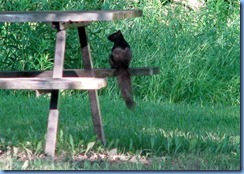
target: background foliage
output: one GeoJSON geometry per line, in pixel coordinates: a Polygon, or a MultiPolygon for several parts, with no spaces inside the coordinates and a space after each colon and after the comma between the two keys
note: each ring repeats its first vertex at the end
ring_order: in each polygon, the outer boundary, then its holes
{"type": "MultiPolygon", "coordinates": [[[[121,21],[105,22],[98,22],[94,23],[88,27],[89,35],[94,63],[94,67],[105,68],[109,68],[108,57],[112,44],[107,40],[107,36],[111,33],[119,29],[123,31],[125,37],[130,44],[133,50],[133,56],[132,67],[144,67],[159,66],[161,71],[159,75],[144,77],[133,77],[134,92],[136,100],[167,101],[175,103],[180,102],[209,104],[218,103],[226,105],[238,105],[240,102],[240,19],[239,12],[240,8],[239,1],[210,0],[206,2],[206,6],[198,11],[190,10],[182,5],[169,3],[171,1],[161,0],[129,0],[125,1],[111,0],[85,1],[87,0],[65,0],[61,1],[41,0],[11,0],[13,1],[0,0],[0,11],[73,10],[127,9],[142,9],[144,14],[142,18],[129,19],[121,21]]],[[[15,24],[5,23],[0,23],[0,70],[10,70],[51,69],[54,55],[55,35],[55,30],[48,26],[50,24],[34,23],[15,24]]],[[[69,30],[67,38],[65,68],[83,68],[80,62],[81,56],[76,30],[69,30]]],[[[100,91],[100,95],[107,95],[111,97],[119,97],[119,94],[115,79],[111,78],[107,88],[100,91]]]]}

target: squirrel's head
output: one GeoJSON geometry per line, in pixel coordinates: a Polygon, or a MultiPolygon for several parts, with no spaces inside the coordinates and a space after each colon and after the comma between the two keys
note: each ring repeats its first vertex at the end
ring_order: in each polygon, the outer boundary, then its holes
{"type": "Polygon", "coordinates": [[[108,35],[108,39],[112,42],[114,42],[118,39],[122,37],[123,37],[121,30],[118,30],[118,31],[114,33],[109,36],[108,35]]]}

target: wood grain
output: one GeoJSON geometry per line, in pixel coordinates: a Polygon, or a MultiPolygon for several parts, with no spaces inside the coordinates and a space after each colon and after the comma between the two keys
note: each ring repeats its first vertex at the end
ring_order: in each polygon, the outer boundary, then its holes
{"type": "Polygon", "coordinates": [[[82,90],[95,89],[99,89],[104,87],[108,84],[107,83],[106,79],[98,78],[0,78],[0,89],[29,89],[27,90],[34,89],[48,89],[55,90],[61,89],[59,90],[74,89],[82,90]]]}
{"type": "MultiPolygon", "coordinates": [[[[55,156],[56,142],[58,126],[59,110],[59,90],[52,90],[51,93],[51,97],[49,109],[48,123],[47,128],[47,134],[45,150],[46,155],[51,156],[54,160],[55,156]]],[[[53,72],[52,78],[61,78],[62,79],[65,49],[66,37],[66,30],[59,30],[62,28],[60,24],[61,23],[56,23],[57,30],[56,37],[55,56],[53,72]]],[[[51,78],[50,82],[52,83],[55,81],[51,78]]],[[[36,83],[39,84],[44,84],[42,83],[36,83]]],[[[45,84],[49,84],[51,83],[47,83],[45,84]]],[[[25,83],[20,83],[23,84],[25,83]]]]}
{"type": "Polygon", "coordinates": [[[5,11],[0,13],[0,22],[55,22],[72,22],[93,21],[107,21],[118,20],[137,17],[141,17],[143,14],[142,10],[96,10],[92,11],[14,11],[16,12],[9,11],[5,11]]]}
{"type": "MultiPolygon", "coordinates": [[[[97,91],[98,90],[88,90],[88,91],[90,102],[92,117],[94,128],[94,130],[96,134],[98,139],[105,145],[106,143],[103,127],[99,101],[99,97],[97,91]]],[[[84,67],[84,71],[86,76],[94,77],[95,75],[93,69],[93,64],[91,55],[90,51],[90,47],[88,41],[86,30],[86,28],[84,27],[78,27],[78,32],[81,50],[82,50],[82,59],[84,67]]]]}

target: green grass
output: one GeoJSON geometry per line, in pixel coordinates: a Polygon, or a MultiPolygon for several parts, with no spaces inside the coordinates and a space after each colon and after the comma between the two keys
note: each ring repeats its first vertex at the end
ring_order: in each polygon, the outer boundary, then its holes
{"type": "MultiPolygon", "coordinates": [[[[112,45],[107,39],[107,36],[119,29],[121,29],[126,39],[130,43],[133,53],[132,67],[147,67],[156,66],[160,67],[160,74],[152,77],[136,77],[133,82],[135,95],[141,100],[146,101],[159,101],[177,103],[182,102],[193,103],[212,104],[221,103],[225,105],[240,105],[240,8],[239,1],[235,1],[225,2],[224,0],[208,1],[207,6],[199,11],[190,11],[179,5],[172,6],[164,0],[132,1],[103,0],[99,1],[75,1],[71,0],[57,1],[34,1],[30,0],[16,1],[0,1],[0,9],[4,11],[17,10],[83,10],[106,9],[143,9],[144,17],[125,20],[108,22],[96,22],[87,27],[95,67],[102,68],[109,68],[108,58],[112,45]]],[[[55,31],[50,26],[40,23],[34,23],[16,24],[4,23],[0,25],[0,42],[1,46],[0,53],[0,69],[51,69],[54,55],[55,35],[55,31]],[[37,39],[41,32],[42,37],[37,39]]],[[[81,56],[76,30],[69,30],[67,36],[65,68],[82,68],[80,60],[81,56]]],[[[99,92],[104,95],[114,95],[118,91],[115,87],[115,83],[111,83],[106,89],[99,92]]]]}
{"type": "Polygon", "coordinates": [[[127,110],[122,100],[112,100],[108,97],[101,97],[101,108],[105,133],[108,144],[104,147],[98,141],[90,150],[87,145],[95,140],[89,106],[88,98],[76,95],[72,97],[64,96],[61,99],[61,105],[56,155],[58,159],[56,163],[50,163],[39,156],[44,153],[45,138],[48,109],[48,97],[43,97],[39,98],[18,96],[2,96],[0,100],[1,109],[0,120],[1,118],[0,137],[1,139],[0,148],[5,154],[9,153],[13,155],[10,161],[2,161],[0,155],[0,168],[5,169],[19,169],[23,168],[24,163],[28,163],[26,169],[102,169],[106,170],[119,169],[130,169],[191,170],[240,170],[240,108],[237,106],[230,107],[213,105],[214,106],[204,106],[183,104],[153,103],[138,101],[138,107],[133,111],[127,110]],[[152,161],[150,164],[134,163],[126,161],[122,162],[100,161],[80,161],[76,159],[88,149],[90,153],[98,153],[102,154],[114,148],[118,148],[118,154],[123,154],[148,158],[152,161]],[[14,158],[14,153],[7,150],[14,147],[23,152],[21,159],[14,158]],[[29,157],[24,158],[23,154],[27,154],[28,149],[35,158],[29,157]]]}
{"type": "MultiPolygon", "coordinates": [[[[126,39],[130,44],[133,52],[132,67],[147,67],[156,66],[160,67],[160,74],[146,77],[133,77],[133,85],[134,95],[138,105],[134,111],[130,111],[123,105],[116,82],[113,78],[109,78],[107,87],[99,91],[104,127],[107,143],[105,147],[98,142],[93,145],[95,139],[88,101],[85,92],[68,91],[62,94],[59,128],[57,140],[57,160],[53,162],[43,158],[48,110],[49,105],[48,97],[35,98],[32,92],[8,91],[0,91],[0,169],[54,169],[71,170],[76,169],[99,170],[133,169],[166,170],[240,170],[240,6],[239,1],[209,0],[205,7],[199,11],[190,11],[178,4],[172,5],[169,0],[125,1],[110,0],[90,1],[83,0],[43,1],[26,0],[20,1],[6,1],[0,0],[0,11],[63,10],[137,9],[143,9],[143,17],[119,21],[103,22],[96,22],[87,27],[95,68],[109,68],[108,58],[112,45],[107,39],[108,35],[119,29],[123,32],[126,39]],[[94,156],[107,154],[117,148],[118,155],[125,155],[139,160],[115,161],[109,159],[91,160],[94,156]],[[140,159],[146,158],[149,163],[145,165],[140,159]],[[89,156],[86,160],[79,160],[85,154],[89,156]]],[[[55,30],[46,24],[38,23],[24,23],[18,24],[0,23],[0,70],[9,70],[52,69],[55,41],[55,30]]],[[[69,30],[67,36],[65,68],[82,68],[81,55],[76,30],[69,30]]]]}

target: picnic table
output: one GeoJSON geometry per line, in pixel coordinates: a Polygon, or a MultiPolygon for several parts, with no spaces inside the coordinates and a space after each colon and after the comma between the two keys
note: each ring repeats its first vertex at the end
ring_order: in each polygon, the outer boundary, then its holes
{"type": "MultiPolygon", "coordinates": [[[[45,152],[48,156],[55,157],[56,139],[58,126],[60,90],[88,90],[90,102],[94,130],[97,137],[100,140],[105,144],[106,143],[104,134],[97,90],[107,86],[106,77],[115,76],[115,69],[103,69],[93,68],[93,64],[86,27],[93,22],[100,21],[105,21],[120,20],[130,18],[139,17],[143,14],[141,10],[98,10],[96,11],[47,11],[7,12],[9,11],[0,12],[0,23],[42,22],[47,23],[51,23],[57,31],[56,36],[56,43],[53,70],[32,70],[28,71],[24,70],[4,71],[5,70],[0,71],[0,89],[13,89],[47,91],[51,93],[46,139],[45,152]],[[82,54],[82,58],[84,69],[64,69],[64,58],[66,38],[66,33],[68,28],[74,28],[78,30],[78,35],[82,54]]],[[[132,76],[145,75],[151,75],[159,73],[159,67],[153,67],[151,68],[130,68],[130,72],[132,76]]]]}

